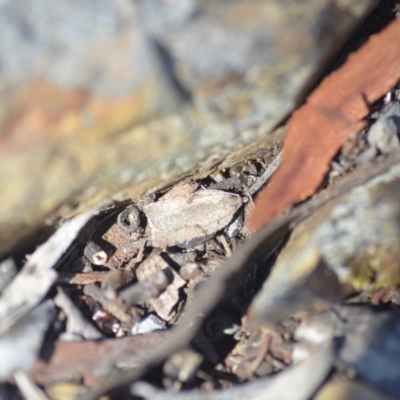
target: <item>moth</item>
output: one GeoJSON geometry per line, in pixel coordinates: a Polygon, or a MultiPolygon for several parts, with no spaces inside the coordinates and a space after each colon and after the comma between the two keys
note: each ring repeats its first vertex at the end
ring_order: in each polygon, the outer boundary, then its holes
{"type": "Polygon", "coordinates": [[[203,190],[193,191],[193,186],[187,185],[169,193],[158,201],[147,205],[143,209],[148,219],[148,222],[151,229],[151,235],[154,246],[163,248],[176,245],[180,245],[183,247],[191,247],[201,243],[213,237],[215,233],[224,228],[232,221],[233,217],[243,202],[240,196],[226,192],[217,190],[203,190]]]}

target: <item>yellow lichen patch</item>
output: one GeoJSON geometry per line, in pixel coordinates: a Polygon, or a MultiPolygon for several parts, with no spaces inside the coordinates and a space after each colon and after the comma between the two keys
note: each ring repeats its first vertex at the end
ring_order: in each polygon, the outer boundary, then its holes
{"type": "Polygon", "coordinates": [[[360,256],[351,260],[348,262],[349,270],[348,282],[357,290],[365,290],[373,292],[382,288],[394,288],[400,284],[400,250],[399,243],[386,243],[379,246],[371,246],[360,256]]]}

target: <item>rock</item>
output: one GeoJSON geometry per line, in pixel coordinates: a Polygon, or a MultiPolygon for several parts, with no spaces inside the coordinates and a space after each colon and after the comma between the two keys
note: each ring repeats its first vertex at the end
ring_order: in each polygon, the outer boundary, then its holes
{"type": "Polygon", "coordinates": [[[363,384],[359,382],[351,381],[345,382],[335,382],[326,384],[317,394],[314,400],[392,400],[394,399],[376,390],[370,386],[363,384]]]}
{"type": "Polygon", "coordinates": [[[400,147],[400,143],[398,135],[400,126],[400,103],[390,103],[384,106],[378,118],[371,127],[368,133],[368,142],[384,154],[389,153],[400,147]]]}
{"type": "Polygon", "coordinates": [[[316,79],[320,67],[373,5],[375,0],[340,1],[327,0],[287,1],[252,1],[218,2],[191,1],[181,5],[164,0],[131,2],[127,0],[85,0],[77,4],[64,0],[55,3],[49,0],[4,0],[0,6],[0,93],[3,100],[0,106],[0,186],[2,190],[0,201],[0,255],[5,255],[11,248],[48,223],[67,218],[95,205],[104,206],[164,187],[194,170],[207,170],[233,152],[233,159],[249,151],[249,145],[268,145],[274,138],[268,134],[294,107],[312,80],[316,79]]]}
{"type": "Polygon", "coordinates": [[[399,246],[400,242],[400,233],[398,223],[400,216],[398,200],[400,185],[400,167],[394,166],[393,168],[329,202],[295,227],[288,242],[278,258],[269,277],[253,301],[249,312],[254,320],[276,322],[292,313],[315,306],[321,303],[330,304],[341,299],[350,285],[356,290],[364,290],[369,294],[381,289],[395,288],[400,282],[399,246]]]}

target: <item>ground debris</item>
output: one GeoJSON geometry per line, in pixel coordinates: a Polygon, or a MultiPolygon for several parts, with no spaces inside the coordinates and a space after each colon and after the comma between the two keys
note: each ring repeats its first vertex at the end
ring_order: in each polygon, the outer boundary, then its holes
{"type": "Polygon", "coordinates": [[[89,284],[84,286],[84,294],[90,297],[95,301],[101,304],[104,309],[120,321],[127,325],[131,327],[135,317],[130,314],[126,311],[125,306],[117,302],[112,299],[108,299],[100,288],[95,284],[89,284]]]}
{"type": "Polygon", "coordinates": [[[269,335],[262,334],[256,331],[249,335],[242,335],[235,347],[229,354],[224,363],[227,371],[237,376],[241,380],[245,380],[253,377],[256,371],[259,367],[264,359],[269,349],[271,339],[269,335]]]}
{"type": "MultiPolygon", "coordinates": [[[[55,302],[64,309],[67,319],[60,313],[58,320],[59,327],[53,352],[43,353],[43,359],[37,362],[33,376],[35,382],[50,388],[59,383],[83,380],[84,384],[99,391],[88,391],[85,396],[94,398],[104,392],[103,385],[109,382],[110,387],[118,388],[142,376],[151,381],[145,373],[155,364],[161,365],[158,383],[162,383],[165,389],[152,393],[156,396],[171,396],[169,390],[183,390],[177,396],[194,395],[192,388],[229,396],[234,395],[239,387],[235,383],[261,378],[270,381],[268,375],[278,373],[277,378],[290,371],[289,367],[293,361],[306,361],[320,344],[302,348],[294,343],[289,325],[265,332],[247,326],[248,319],[243,316],[251,299],[261,282],[260,277],[265,277],[265,263],[272,262],[283,241],[297,222],[307,217],[332,198],[337,199],[352,188],[379,175],[390,166],[398,162],[398,154],[393,154],[376,165],[342,180],[339,185],[328,190],[251,237],[230,256],[231,248],[244,237],[243,231],[232,237],[220,231],[211,239],[193,248],[169,247],[163,250],[150,246],[143,249],[140,257],[129,255],[120,268],[110,270],[106,265],[92,265],[92,272],[60,273],[59,280],[64,280],[63,287],[82,311],[76,314],[68,298],[55,297],[55,302]],[[90,332],[104,336],[96,342],[89,340],[66,342],[60,339],[71,339],[64,331],[86,337],[85,329],[92,325],[85,318],[91,318],[98,329],[90,332]],[[151,335],[162,334],[161,340],[151,341],[151,335]],[[186,356],[195,348],[199,357],[186,356]],[[101,281],[101,286],[91,283],[92,279],[101,281]],[[143,352],[133,343],[141,343],[143,352]],[[130,342],[134,337],[143,342],[130,342]],[[223,298],[225,304],[217,305],[223,298]],[[132,346],[132,352],[127,351],[128,346],[132,346]]],[[[88,237],[59,269],[64,270],[82,256],[86,243],[93,237],[88,237]]],[[[100,236],[114,226],[118,229],[115,217],[108,218],[104,229],[100,226],[100,236]]],[[[176,189],[166,197],[171,200],[182,195],[182,189],[176,189]]],[[[329,334],[324,344],[330,347],[335,335],[329,334]]],[[[143,225],[143,239],[150,233],[143,225]]],[[[257,169],[260,176],[265,170],[257,169]]],[[[137,240],[131,236],[129,240],[137,240]]]]}
{"type": "Polygon", "coordinates": [[[98,282],[102,282],[106,279],[108,272],[104,271],[91,271],[93,272],[81,273],[59,273],[56,283],[61,284],[68,284],[83,285],[98,282]]]}
{"type": "Polygon", "coordinates": [[[136,272],[138,281],[142,284],[150,279],[154,279],[155,275],[161,272],[168,279],[169,283],[159,296],[155,298],[153,297],[149,299],[149,302],[159,316],[161,318],[166,321],[170,321],[175,315],[173,311],[176,307],[180,299],[179,290],[187,283],[180,276],[168,263],[161,255],[154,254],[140,264],[136,272]]]}
{"type": "MultiPolygon", "coordinates": [[[[119,380],[111,383],[109,388],[137,379],[145,373],[151,365],[162,363],[173,353],[186,348],[190,341],[199,349],[209,364],[221,363],[225,358],[223,347],[233,338],[232,334],[238,329],[231,330],[236,323],[221,323],[228,313],[217,314],[216,309],[211,313],[217,303],[224,298],[231,299],[231,307],[236,307],[236,312],[245,312],[247,307],[241,303],[247,298],[238,292],[248,285],[245,278],[254,273],[254,263],[259,259],[267,260],[274,254],[290,231],[292,226],[308,216],[332,199],[339,197],[353,188],[370,180],[398,162],[399,154],[393,154],[373,167],[366,167],[343,179],[337,186],[325,191],[311,201],[298,208],[266,227],[260,232],[249,238],[239,248],[233,257],[229,258],[215,270],[211,269],[209,278],[205,281],[201,274],[195,277],[187,283],[187,301],[183,311],[170,334],[160,346],[156,346],[147,353],[147,358],[137,370],[131,371],[119,380]],[[209,329],[210,324],[214,326],[221,325],[218,329],[209,329]],[[198,330],[204,322],[204,329],[198,330]]],[[[290,340],[283,331],[282,335],[283,341],[277,335],[269,347],[268,352],[262,360],[255,360],[255,365],[259,364],[254,374],[262,375],[285,369],[292,358],[290,340]]],[[[207,257],[207,251],[215,247],[202,245],[195,251],[176,248],[171,248],[166,252],[150,254],[150,258],[156,255],[170,262],[169,258],[174,258],[176,263],[173,268],[178,272],[182,268],[179,264],[185,260],[198,265],[203,272],[204,261],[213,258],[207,257]]],[[[200,386],[208,390],[222,385],[229,387],[229,380],[213,377],[208,369],[197,372],[207,380],[200,386]]],[[[91,399],[105,391],[94,393],[91,399]]],[[[246,293],[251,296],[252,291],[246,288],[246,293]]],[[[224,366],[218,373],[225,373],[224,366]]],[[[257,282],[257,277],[250,279],[257,282]]]]}
{"type": "Polygon", "coordinates": [[[166,325],[164,321],[155,315],[153,314],[149,314],[141,320],[136,322],[133,326],[131,331],[132,335],[135,335],[142,334],[159,330],[163,330],[166,329],[166,325]]]}
{"type": "MultiPolygon", "coordinates": [[[[194,380],[202,362],[204,361],[204,357],[199,353],[191,349],[187,349],[180,352],[175,353],[168,358],[164,364],[163,369],[166,376],[166,380],[170,380],[176,384],[176,386],[181,386],[182,383],[191,382],[194,380]]],[[[169,382],[166,382],[168,386],[169,382]]]]}
{"type": "Polygon", "coordinates": [[[67,295],[61,288],[58,288],[58,293],[54,300],[55,304],[62,309],[67,318],[66,334],[71,337],[76,339],[78,338],[82,338],[90,340],[100,339],[104,337],[94,326],[89,323],[67,295]]]}
{"type": "Polygon", "coordinates": [[[161,269],[153,274],[148,278],[140,281],[121,291],[118,296],[121,301],[125,304],[131,305],[136,304],[143,304],[151,300],[159,297],[166,289],[173,279],[173,276],[170,269],[161,269]]]}
{"type": "Polygon", "coordinates": [[[107,252],[99,245],[95,242],[93,241],[89,241],[86,246],[84,250],[84,254],[91,263],[95,265],[103,265],[107,262],[108,258],[107,252]]]}
{"type": "Polygon", "coordinates": [[[131,235],[119,229],[116,223],[113,223],[106,231],[101,237],[101,239],[104,243],[105,247],[109,248],[110,256],[104,266],[112,270],[119,269],[126,265],[131,258],[131,256],[137,254],[140,249],[142,245],[141,240],[136,237],[132,239],[131,235]],[[125,248],[126,246],[130,247],[129,255],[127,255],[125,248]],[[132,244],[136,245],[133,250],[132,244]]]}

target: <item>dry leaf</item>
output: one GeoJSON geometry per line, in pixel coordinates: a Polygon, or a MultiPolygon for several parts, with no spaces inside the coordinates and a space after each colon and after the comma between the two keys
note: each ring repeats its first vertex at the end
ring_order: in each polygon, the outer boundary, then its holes
{"type": "Polygon", "coordinates": [[[249,224],[250,229],[255,231],[295,203],[305,199],[314,193],[321,183],[329,168],[329,163],[346,140],[365,126],[363,119],[369,113],[368,104],[373,103],[393,87],[400,77],[400,20],[397,20],[380,33],[371,37],[369,41],[358,51],[350,57],[342,67],[324,79],[320,85],[308,98],[305,105],[295,112],[288,123],[288,130],[282,151],[283,162],[268,187],[261,192],[249,224]]]}

